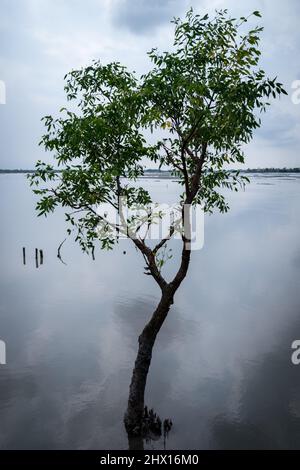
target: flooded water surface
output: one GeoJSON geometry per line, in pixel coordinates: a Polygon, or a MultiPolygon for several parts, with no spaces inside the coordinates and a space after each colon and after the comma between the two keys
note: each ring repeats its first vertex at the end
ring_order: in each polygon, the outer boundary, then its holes
{"type": "MultiPolygon", "coordinates": [[[[300,367],[291,363],[291,343],[300,336],[300,179],[294,175],[253,176],[245,192],[228,195],[231,211],[225,215],[205,216],[205,242],[202,250],[193,252],[189,274],[177,294],[174,305],[157,339],[147,383],[146,402],[164,418],[171,418],[175,424],[166,443],[167,449],[300,448],[300,367]]],[[[97,251],[95,261],[83,254],[70,239],[62,247],[63,264],[57,257],[57,249],[67,233],[62,211],[46,218],[37,218],[34,209],[35,201],[24,175],[0,175],[0,261],[0,339],[6,343],[6,365],[0,365],[0,449],[125,449],[129,446],[122,422],[128,396],[128,389],[137,348],[137,337],[159,300],[158,289],[151,278],[143,274],[143,259],[126,239],[112,253],[97,251]],[[44,263],[37,269],[35,264],[35,247],[44,251],[44,263]],[[26,247],[26,266],[22,263],[22,247],[26,247]]],[[[148,179],[143,182],[158,198],[175,199],[180,189],[175,181],[148,179]]],[[[173,242],[174,257],[167,271],[177,262],[181,242],[173,242]]],[[[145,443],[145,448],[162,449],[165,443],[161,440],[145,443]]]]}

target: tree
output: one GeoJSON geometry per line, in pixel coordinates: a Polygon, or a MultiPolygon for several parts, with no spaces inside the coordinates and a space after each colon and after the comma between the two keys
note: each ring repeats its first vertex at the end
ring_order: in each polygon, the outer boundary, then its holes
{"type": "Polygon", "coordinates": [[[228,166],[244,162],[243,146],[251,140],[253,133],[261,124],[259,113],[266,110],[270,99],[286,93],[281,83],[266,77],[265,72],[259,68],[259,34],[264,28],[245,29],[250,16],[261,17],[257,10],[247,17],[236,19],[230,17],[226,10],[217,12],[214,18],[196,15],[191,8],[183,19],[174,18],[175,36],[172,51],[160,53],[154,48],[148,54],[154,66],[148,73],[138,78],[119,63],[104,65],[96,61],[89,67],[67,74],[65,89],[68,99],[74,102],[73,111],[62,108],[59,117],[46,116],[44,120],[47,130],[41,142],[45,149],[54,152],[54,159],[60,173],[51,165],[38,161],[34,175],[30,176],[34,190],[40,197],[37,207],[39,215],[51,213],[59,205],[65,207],[69,235],[75,232],[75,238],[85,252],[93,254],[97,243],[104,249],[111,249],[118,240],[115,234],[126,233],[143,256],[146,266],[146,273],[152,277],[160,289],[160,300],[151,318],[139,336],[137,356],[131,382],[125,422],[128,435],[141,434],[145,386],[155,340],[174,301],[175,294],[187,274],[191,257],[190,243],[191,235],[190,212],[184,208],[201,203],[207,213],[216,209],[225,213],[229,208],[221,188],[228,188],[236,191],[248,181],[239,172],[227,170],[228,166]],[[143,224],[152,225],[155,215],[149,210],[146,216],[137,215],[127,218],[121,201],[126,197],[128,207],[147,206],[151,201],[150,195],[143,187],[136,184],[143,172],[145,159],[167,166],[178,177],[183,189],[180,201],[181,225],[170,223],[169,234],[153,246],[138,234],[143,224]],[[163,258],[161,254],[166,248],[168,241],[177,230],[182,230],[182,246],[178,269],[173,279],[167,281],[162,272],[163,258]],[[110,204],[119,214],[119,222],[114,224],[96,209],[103,203],[110,204]],[[155,137],[155,143],[148,144],[144,132],[150,129],[155,137]],[[44,181],[48,187],[40,187],[44,181]]]}

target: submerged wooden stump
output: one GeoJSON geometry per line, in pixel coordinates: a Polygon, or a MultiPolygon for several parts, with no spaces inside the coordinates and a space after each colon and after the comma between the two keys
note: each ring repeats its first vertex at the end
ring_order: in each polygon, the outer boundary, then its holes
{"type": "Polygon", "coordinates": [[[43,254],[43,250],[40,249],[39,251],[40,259],[40,265],[43,265],[44,255],[43,254]]]}

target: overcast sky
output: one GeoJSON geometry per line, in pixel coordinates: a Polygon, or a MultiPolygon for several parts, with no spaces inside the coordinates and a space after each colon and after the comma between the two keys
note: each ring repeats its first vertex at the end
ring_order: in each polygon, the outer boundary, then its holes
{"type": "Polygon", "coordinates": [[[289,95],[276,102],[269,113],[263,116],[263,126],[255,135],[255,139],[247,148],[247,167],[284,166],[300,166],[299,146],[300,142],[300,104],[294,104],[291,99],[293,80],[300,80],[300,30],[299,26],[300,0],[245,0],[241,3],[234,0],[30,0],[0,0],[0,79],[6,84],[6,104],[0,104],[0,168],[30,168],[38,158],[44,158],[43,149],[37,145],[43,130],[40,120],[43,115],[57,113],[64,103],[63,76],[72,69],[88,65],[94,59],[99,59],[105,63],[117,60],[139,73],[144,73],[150,65],[146,52],[154,47],[165,50],[172,45],[173,27],[170,22],[173,16],[183,16],[191,5],[196,12],[202,14],[208,13],[213,14],[214,9],[227,8],[232,16],[245,16],[254,10],[260,10],[263,18],[254,20],[265,27],[262,39],[263,60],[262,65],[271,77],[278,75],[279,80],[284,83],[289,95]]]}

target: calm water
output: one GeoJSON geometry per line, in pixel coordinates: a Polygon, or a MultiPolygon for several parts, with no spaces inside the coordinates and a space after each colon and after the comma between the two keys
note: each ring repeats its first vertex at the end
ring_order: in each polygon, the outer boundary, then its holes
{"type": "MultiPolygon", "coordinates": [[[[178,293],[172,310],[158,338],[148,379],[146,402],[164,417],[172,417],[174,427],[167,442],[167,449],[270,448],[300,448],[300,368],[291,364],[291,342],[300,336],[300,178],[284,176],[261,177],[253,177],[245,193],[230,195],[231,209],[230,214],[205,217],[205,248],[194,253],[188,277],[178,293]]],[[[131,373],[136,353],[138,335],[158,301],[158,291],[152,279],[143,275],[143,260],[126,240],[112,253],[98,253],[95,263],[70,241],[63,248],[64,265],[56,257],[57,247],[64,238],[66,229],[62,212],[45,219],[37,219],[34,210],[34,198],[23,175],[0,175],[0,261],[0,338],[7,344],[7,366],[0,366],[0,448],[5,449],[100,449],[127,448],[127,437],[122,424],[131,373]],[[44,266],[35,269],[34,247],[44,248],[44,266]],[[27,246],[27,266],[22,265],[22,246],[27,246]]],[[[146,184],[158,198],[174,199],[178,189],[176,182],[147,180],[146,184]]],[[[163,441],[158,441],[145,447],[163,448],[163,441]]]]}

